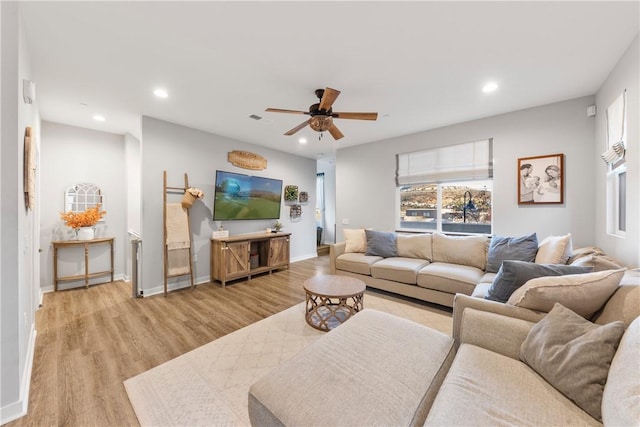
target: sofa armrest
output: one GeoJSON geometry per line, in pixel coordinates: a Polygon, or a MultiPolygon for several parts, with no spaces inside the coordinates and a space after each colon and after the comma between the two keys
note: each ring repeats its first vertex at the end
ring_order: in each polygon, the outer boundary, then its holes
{"type": "Polygon", "coordinates": [[[519,360],[520,350],[521,345],[527,336],[531,328],[536,323],[491,312],[477,310],[472,308],[466,308],[462,314],[460,332],[460,345],[465,344],[471,344],[514,359],[519,360]]]}
{"type": "Polygon", "coordinates": [[[546,313],[541,313],[528,309],[489,300],[469,296],[462,294],[456,294],[454,298],[453,313],[453,337],[457,347],[460,343],[460,336],[463,312],[468,308],[472,308],[481,311],[498,314],[503,316],[527,321],[535,323],[544,317],[546,313]]]}
{"type": "Polygon", "coordinates": [[[336,268],[335,261],[337,257],[345,253],[346,241],[330,245],[330,250],[329,254],[330,258],[330,274],[336,274],[336,268]]]}

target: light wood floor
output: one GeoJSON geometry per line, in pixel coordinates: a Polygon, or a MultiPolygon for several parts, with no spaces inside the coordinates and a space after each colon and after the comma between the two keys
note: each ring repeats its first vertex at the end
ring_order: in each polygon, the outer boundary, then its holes
{"type": "Polygon", "coordinates": [[[223,289],[217,284],[198,285],[193,291],[188,289],[171,292],[166,298],[162,295],[133,299],[129,285],[122,281],[80,289],[45,294],[42,307],[36,315],[37,336],[30,392],[28,414],[6,426],[135,426],[139,424],[127,397],[123,381],[211,341],[285,309],[304,300],[303,281],[315,275],[328,273],[328,256],[320,257],[291,264],[291,269],[255,277],[250,281],[233,282],[223,289]]]}

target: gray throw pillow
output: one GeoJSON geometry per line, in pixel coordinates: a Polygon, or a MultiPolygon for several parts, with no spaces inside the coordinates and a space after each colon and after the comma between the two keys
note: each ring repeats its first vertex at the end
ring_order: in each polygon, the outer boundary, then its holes
{"type": "Polygon", "coordinates": [[[558,276],[572,274],[580,274],[592,272],[592,267],[559,265],[553,264],[536,264],[532,262],[519,261],[515,260],[504,260],[499,270],[487,292],[485,299],[506,303],[514,292],[528,281],[535,278],[549,276],[558,276]]]}
{"type": "Polygon", "coordinates": [[[611,363],[625,329],[623,322],[617,321],[603,325],[597,325],[592,323],[558,303],[553,308],[543,319],[533,326],[521,346],[520,359],[532,368],[554,387],[595,419],[602,422],[601,407],[604,388],[611,363]]]}
{"type": "Polygon", "coordinates": [[[503,260],[517,260],[530,262],[534,262],[538,248],[537,233],[532,234],[519,237],[509,237],[493,236],[488,250],[487,266],[486,271],[492,273],[496,273],[500,268],[503,260]]]}
{"type": "Polygon", "coordinates": [[[365,255],[380,256],[385,258],[397,256],[397,247],[396,243],[397,237],[395,233],[391,232],[384,232],[369,230],[365,230],[367,243],[367,247],[365,255]]]}

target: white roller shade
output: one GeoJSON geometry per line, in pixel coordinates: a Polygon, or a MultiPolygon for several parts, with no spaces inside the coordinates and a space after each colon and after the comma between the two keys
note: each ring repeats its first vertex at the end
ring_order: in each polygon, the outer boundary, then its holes
{"type": "Polygon", "coordinates": [[[606,109],[607,129],[607,150],[601,156],[606,163],[614,163],[623,158],[625,154],[626,124],[626,90],[606,109]]]}
{"type": "Polygon", "coordinates": [[[493,173],[492,154],[492,139],[454,145],[416,152],[399,154],[397,156],[396,185],[406,185],[422,183],[434,183],[492,178],[493,173]]]}

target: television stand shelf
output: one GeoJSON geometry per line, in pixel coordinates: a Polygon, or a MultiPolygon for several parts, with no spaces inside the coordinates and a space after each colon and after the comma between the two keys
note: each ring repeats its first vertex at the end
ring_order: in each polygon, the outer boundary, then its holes
{"type": "Polygon", "coordinates": [[[211,239],[211,254],[210,258],[211,282],[219,281],[224,288],[227,281],[246,277],[250,280],[252,275],[267,272],[271,274],[274,269],[289,268],[290,260],[290,233],[271,233],[261,232],[211,239]]]}

